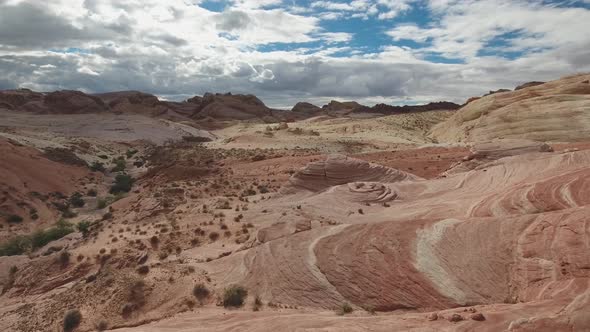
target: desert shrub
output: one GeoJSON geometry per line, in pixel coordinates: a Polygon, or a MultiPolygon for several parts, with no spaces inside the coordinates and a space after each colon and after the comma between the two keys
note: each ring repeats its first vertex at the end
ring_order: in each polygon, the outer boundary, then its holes
{"type": "Polygon", "coordinates": [[[76,192],[72,194],[69,200],[70,204],[75,207],[83,207],[85,204],[85,202],[82,197],[82,194],[78,192],[76,192]]]}
{"type": "Polygon", "coordinates": [[[111,186],[110,191],[111,194],[116,194],[121,193],[128,192],[131,190],[134,180],[132,177],[126,174],[120,174],[115,177],[115,183],[111,186]]]}
{"type": "Polygon", "coordinates": [[[126,151],[126,155],[128,159],[134,156],[138,151],[134,149],[131,149],[126,151]]]}
{"type": "Polygon", "coordinates": [[[70,253],[67,251],[62,251],[59,256],[59,260],[60,264],[64,267],[68,265],[70,261],[70,253]]]}
{"type": "Polygon", "coordinates": [[[108,159],[108,156],[104,154],[99,155],[97,156],[101,159],[105,159],[104,160],[108,159]]]}
{"type": "Polygon", "coordinates": [[[97,191],[94,189],[90,189],[87,191],[87,195],[92,197],[96,197],[97,195],[97,191]]]}
{"type": "Polygon", "coordinates": [[[76,213],[72,211],[68,208],[66,210],[62,212],[62,217],[68,219],[76,217],[77,215],[76,213]]]}
{"type": "Polygon", "coordinates": [[[103,163],[95,161],[89,167],[91,171],[98,172],[105,172],[105,167],[103,163]]]}
{"type": "Polygon", "coordinates": [[[31,237],[31,242],[33,250],[44,246],[50,242],[61,238],[68,234],[74,232],[74,226],[62,219],[57,222],[55,226],[44,230],[40,230],[34,233],[31,237]]]}
{"type": "Polygon", "coordinates": [[[137,268],[137,272],[140,274],[144,275],[148,273],[149,273],[149,267],[146,265],[141,265],[141,266],[137,268]]]}
{"type": "Polygon", "coordinates": [[[244,196],[249,196],[256,195],[256,191],[254,189],[250,188],[245,190],[244,190],[241,195],[244,196]]]}
{"type": "Polygon", "coordinates": [[[97,209],[103,209],[108,206],[109,202],[109,199],[107,198],[99,198],[97,202],[97,209]]]}
{"type": "Polygon", "coordinates": [[[31,241],[30,236],[26,236],[22,235],[23,236],[17,236],[11,239],[4,243],[0,244],[0,256],[8,256],[19,255],[25,253],[31,246],[31,241]]]}
{"type": "Polygon", "coordinates": [[[224,290],[223,298],[223,306],[227,308],[230,307],[241,307],[244,303],[245,299],[246,299],[248,294],[247,290],[243,287],[238,285],[234,285],[224,290]]]}
{"type": "Polygon", "coordinates": [[[126,163],[124,159],[116,159],[114,162],[115,166],[110,170],[113,172],[121,172],[125,171],[126,167],[126,163]]]}
{"type": "Polygon", "coordinates": [[[145,283],[141,280],[135,280],[137,281],[133,282],[129,290],[128,299],[131,302],[139,306],[141,306],[146,303],[145,302],[145,283]]]}
{"type": "Polygon", "coordinates": [[[342,304],[338,311],[338,314],[341,315],[348,314],[353,312],[353,308],[352,307],[349,303],[346,302],[342,304]]]}
{"type": "Polygon", "coordinates": [[[108,322],[104,320],[100,320],[96,325],[96,330],[99,331],[104,331],[108,329],[108,322]]]}
{"type": "Polygon", "coordinates": [[[6,256],[19,255],[24,253],[31,249],[34,250],[44,246],[50,242],[59,239],[68,234],[72,233],[74,230],[72,225],[61,219],[56,225],[47,229],[37,231],[31,235],[23,235],[15,237],[0,245],[0,256],[6,256]]]}
{"type": "Polygon", "coordinates": [[[259,187],[258,185],[258,189],[261,194],[264,194],[269,192],[268,188],[267,187],[267,186],[260,185],[259,187]]]}
{"type": "Polygon", "coordinates": [[[79,231],[82,233],[83,237],[87,237],[90,231],[91,222],[87,221],[82,221],[78,223],[76,227],[77,227],[78,231],[79,231]]]}
{"type": "Polygon", "coordinates": [[[82,315],[79,310],[75,309],[74,310],[70,310],[66,313],[64,317],[63,324],[64,332],[68,332],[73,330],[77,327],[78,327],[82,319],[82,315]]]}
{"type": "Polygon", "coordinates": [[[10,223],[19,223],[23,221],[23,218],[21,216],[17,215],[8,215],[10,216],[6,217],[6,221],[10,223]]]}
{"type": "Polygon", "coordinates": [[[256,295],[255,298],[253,305],[253,311],[259,311],[260,309],[263,305],[261,297],[258,295],[256,295]]]}
{"type": "Polygon", "coordinates": [[[219,233],[215,232],[211,232],[209,235],[210,240],[212,241],[216,241],[219,237],[220,236],[219,233]]]}
{"type": "Polygon", "coordinates": [[[7,279],[4,285],[0,294],[1,295],[5,294],[13,285],[15,281],[16,277],[16,273],[18,270],[17,266],[11,266],[9,269],[9,274],[7,279]]]}
{"type": "Polygon", "coordinates": [[[377,314],[376,313],[376,310],[374,306],[372,305],[367,305],[363,306],[363,309],[369,313],[373,315],[377,314]]]}
{"type": "Polygon", "coordinates": [[[197,299],[201,305],[203,304],[204,300],[208,298],[210,296],[210,292],[203,283],[202,283],[195,285],[193,289],[193,294],[197,299]]]}

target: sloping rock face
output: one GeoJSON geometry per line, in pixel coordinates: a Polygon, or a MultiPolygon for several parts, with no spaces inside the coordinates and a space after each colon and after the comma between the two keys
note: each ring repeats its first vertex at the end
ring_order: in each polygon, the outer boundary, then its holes
{"type": "MultiPolygon", "coordinates": [[[[417,180],[419,177],[405,172],[342,155],[331,155],[326,160],[311,163],[295,174],[289,180],[289,184],[282,189],[286,192],[292,191],[295,187],[299,190],[304,189],[314,192],[318,192],[324,190],[333,186],[355,182],[370,182],[374,181],[387,182],[396,182],[408,180],[417,180]]],[[[359,190],[364,190],[370,188],[359,185],[359,190]]]]}
{"type": "Polygon", "coordinates": [[[515,90],[520,90],[526,88],[535,86],[544,84],[546,82],[535,81],[531,81],[533,82],[528,82],[520,85],[515,88],[515,90]]]}
{"type": "Polygon", "coordinates": [[[46,225],[48,221],[56,220],[58,212],[51,201],[58,201],[57,192],[67,197],[76,190],[78,181],[91,173],[88,168],[52,161],[36,149],[22,145],[6,139],[0,139],[0,183],[0,224],[6,225],[6,219],[14,215],[21,217],[22,222],[12,224],[10,228],[4,227],[0,228],[0,240],[3,240],[17,231],[30,230],[46,225]]]}
{"type": "MultiPolygon", "coordinates": [[[[244,120],[256,118],[261,118],[267,116],[271,116],[271,110],[259,99],[253,95],[212,94],[206,93],[200,100],[198,108],[192,116],[194,118],[202,118],[209,117],[217,119],[229,119],[244,120]]],[[[192,98],[190,102],[196,104],[199,100],[192,98]]]]}
{"type": "Polygon", "coordinates": [[[497,93],[472,101],[462,108],[447,121],[436,126],[432,131],[432,136],[441,142],[475,142],[488,141],[500,138],[518,138],[542,141],[564,141],[568,142],[585,140],[590,139],[590,74],[573,76],[511,92],[497,93]]]}
{"type": "Polygon", "coordinates": [[[471,148],[471,154],[462,161],[454,165],[443,174],[447,175],[463,172],[484,167],[491,162],[503,158],[537,152],[552,152],[553,148],[546,143],[528,140],[518,139],[509,139],[507,140],[498,140],[490,142],[483,142],[474,144],[471,148]]]}

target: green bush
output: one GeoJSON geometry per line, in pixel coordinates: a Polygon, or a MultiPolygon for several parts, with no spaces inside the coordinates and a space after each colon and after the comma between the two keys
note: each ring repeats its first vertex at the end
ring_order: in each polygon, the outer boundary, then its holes
{"type": "Polygon", "coordinates": [[[69,201],[72,206],[77,207],[83,207],[85,204],[85,202],[82,197],[82,194],[78,192],[76,192],[72,194],[69,201]]]}
{"type": "Polygon", "coordinates": [[[106,169],[105,168],[103,163],[95,161],[95,162],[92,163],[89,168],[93,171],[96,172],[105,172],[106,169]]]}
{"type": "Polygon", "coordinates": [[[131,189],[134,182],[134,179],[130,176],[126,174],[118,174],[115,179],[115,183],[111,186],[110,191],[111,194],[116,194],[120,193],[129,192],[131,189]]]}
{"type": "Polygon", "coordinates": [[[124,159],[116,159],[114,162],[115,166],[113,167],[111,171],[114,172],[121,172],[125,171],[126,167],[126,163],[124,159]]]}
{"type": "Polygon", "coordinates": [[[17,215],[10,215],[5,219],[10,223],[19,223],[23,221],[23,218],[21,216],[17,215]]]}
{"type": "Polygon", "coordinates": [[[238,285],[234,285],[226,289],[225,288],[223,299],[223,306],[227,308],[228,307],[241,307],[244,303],[245,299],[246,299],[248,294],[247,290],[243,287],[238,285]]]}
{"type": "Polygon", "coordinates": [[[353,312],[353,308],[352,307],[349,303],[346,302],[342,304],[338,311],[338,314],[341,315],[348,314],[353,312]]]}
{"type": "Polygon", "coordinates": [[[22,236],[17,236],[11,239],[4,243],[0,244],[0,256],[10,256],[19,255],[25,253],[31,246],[31,240],[29,236],[20,235],[22,236]]]}
{"type": "Polygon", "coordinates": [[[63,220],[58,221],[54,227],[49,228],[45,230],[41,230],[36,232],[31,236],[32,248],[33,250],[44,246],[48,243],[55,240],[59,239],[70,233],[74,232],[74,228],[72,224],[69,223],[62,219],[63,220]]]}
{"type": "Polygon", "coordinates": [[[88,221],[82,221],[77,224],[77,229],[82,233],[83,237],[87,237],[90,231],[90,229],[91,223],[88,221]]]}
{"type": "Polygon", "coordinates": [[[202,283],[195,285],[193,289],[193,294],[197,299],[202,306],[204,300],[208,298],[210,294],[210,292],[203,283],[202,283]]]}
{"type": "Polygon", "coordinates": [[[10,256],[23,254],[29,250],[34,250],[44,246],[50,242],[59,239],[68,234],[72,233],[74,229],[72,225],[64,220],[59,220],[56,225],[45,230],[40,230],[30,235],[24,235],[15,237],[0,245],[0,256],[10,256]]]}
{"type": "Polygon", "coordinates": [[[128,159],[134,156],[138,151],[134,149],[131,149],[126,151],[126,155],[128,159]]]}
{"type": "Polygon", "coordinates": [[[66,313],[64,317],[63,324],[64,332],[67,332],[72,331],[77,327],[78,327],[82,319],[82,315],[79,310],[75,309],[74,310],[70,310],[66,313]]]}

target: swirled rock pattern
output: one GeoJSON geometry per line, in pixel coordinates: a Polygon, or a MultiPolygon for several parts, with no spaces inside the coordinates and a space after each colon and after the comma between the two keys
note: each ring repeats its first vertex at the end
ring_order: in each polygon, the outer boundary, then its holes
{"type": "Polygon", "coordinates": [[[301,232],[286,233],[227,259],[222,266],[235,266],[231,274],[219,267],[217,277],[223,276],[222,283],[242,283],[267,300],[288,305],[329,309],[347,302],[358,308],[373,308],[379,311],[406,310],[426,311],[439,310],[448,313],[458,307],[476,305],[485,312],[485,324],[474,320],[462,321],[452,328],[440,330],[526,331],[589,330],[590,322],[585,314],[590,308],[590,179],[590,151],[550,152],[540,143],[534,148],[493,160],[477,169],[427,181],[375,165],[362,164],[351,158],[333,157],[309,165],[291,179],[290,190],[268,205],[302,206],[295,215],[283,217],[282,221],[309,219],[311,227],[301,232]],[[358,181],[379,178],[383,181],[358,181]],[[307,194],[299,197],[297,191],[307,194]]]}

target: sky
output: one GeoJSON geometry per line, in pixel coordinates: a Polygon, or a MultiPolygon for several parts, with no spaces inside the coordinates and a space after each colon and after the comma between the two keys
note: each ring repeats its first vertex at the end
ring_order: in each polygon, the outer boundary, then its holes
{"type": "Polygon", "coordinates": [[[570,1],[526,0],[356,0],[352,1],[304,0],[26,0],[0,0],[0,89],[27,88],[38,91],[72,89],[92,93],[127,90],[141,90],[167,100],[182,100],[209,92],[252,93],[272,107],[289,108],[300,100],[322,105],[331,100],[355,100],[370,106],[377,103],[399,104],[416,104],[444,100],[462,103],[469,97],[535,80],[547,81],[567,75],[590,71],[590,0],[570,1]]]}

